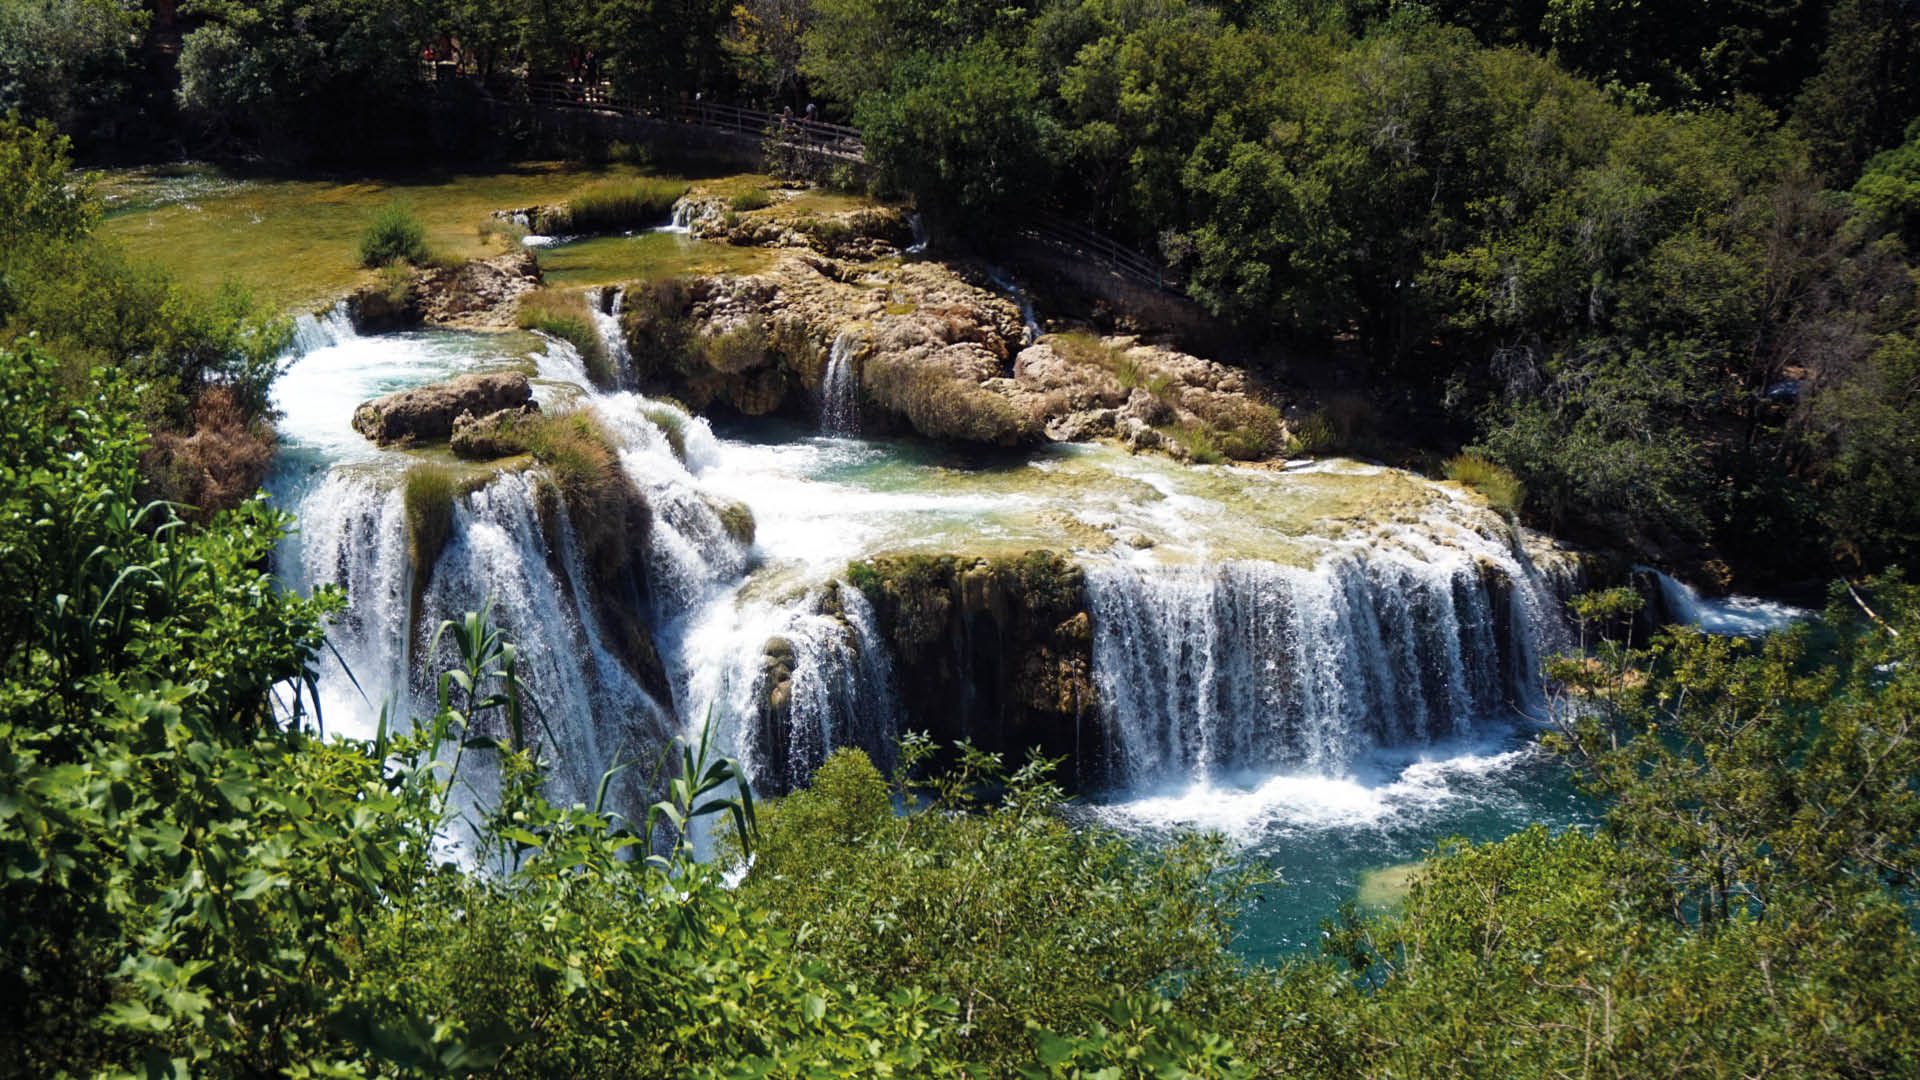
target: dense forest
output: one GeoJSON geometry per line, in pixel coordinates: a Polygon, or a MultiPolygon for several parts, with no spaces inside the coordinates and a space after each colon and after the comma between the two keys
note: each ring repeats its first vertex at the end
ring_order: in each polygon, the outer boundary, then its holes
{"type": "Polygon", "coordinates": [[[0,1076],[162,1076],[1901,1077],[1920,1072],[1920,593],[1902,574],[1920,545],[1920,5],[1910,0],[1541,0],[909,3],[898,0],[312,0],[0,0],[0,1076]],[[311,683],[340,594],[291,595],[265,569],[291,521],[256,494],[275,450],[270,389],[293,326],[237,288],[202,295],[96,234],[103,206],[75,165],[204,156],[274,170],[510,156],[543,150],[445,105],[471,82],[604,77],[624,94],[818,109],[864,131],[874,189],[912,203],[948,245],[978,244],[1035,210],[1077,219],[1164,262],[1255,368],[1333,372],[1317,447],[1430,463],[1466,449],[1519,478],[1527,522],[1567,538],[1752,586],[1830,590],[1827,618],[1762,640],[1628,632],[1641,598],[1612,589],[1576,601],[1583,652],[1553,659],[1550,750],[1600,808],[1600,827],[1442,845],[1395,912],[1333,914],[1319,955],[1251,965],[1233,951],[1237,922],[1263,883],[1214,836],[1148,848],[1070,818],[1054,764],[907,740],[889,773],[842,749],[802,792],[756,804],[701,738],[675,748],[644,820],[548,799],[510,643],[481,612],[442,627],[462,662],[439,676],[432,715],[389,718],[373,741],[324,738],[311,683]],[[456,779],[484,757],[502,778],[485,806],[455,802],[456,779]]]}

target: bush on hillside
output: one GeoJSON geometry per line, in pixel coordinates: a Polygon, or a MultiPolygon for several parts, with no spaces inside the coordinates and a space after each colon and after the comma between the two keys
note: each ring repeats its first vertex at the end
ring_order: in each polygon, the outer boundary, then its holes
{"type": "Polygon", "coordinates": [[[368,268],[382,268],[401,262],[423,267],[431,261],[426,243],[424,226],[410,210],[398,204],[388,204],[375,213],[362,235],[359,251],[361,265],[368,268]]]}
{"type": "Polygon", "coordinates": [[[1446,479],[1464,484],[1482,495],[1493,508],[1509,516],[1517,515],[1525,502],[1525,488],[1518,478],[1509,470],[1483,456],[1473,453],[1464,453],[1448,459],[1443,466],[1446,479]]]}

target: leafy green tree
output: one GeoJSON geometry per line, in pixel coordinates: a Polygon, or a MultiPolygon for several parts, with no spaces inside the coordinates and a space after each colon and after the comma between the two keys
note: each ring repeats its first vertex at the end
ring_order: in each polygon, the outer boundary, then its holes
{"type": "MultiPolygon", "coordinates": [[[[1236,962],[1224,946],[1253,879],[1230,871],[1221,839],[1187,838],[1149,855],[1114,837],[1068,825],[1058,814],[1061,795],[1049,778],[1050,763],[1035,760],[1008,776],[996,758],[961,745],[958,765],[923,788],[908,786],[898,794],[924,809],[896,817],[890,808],[888,783],[859,750],[837,750],[816,773],[811,787],[762,808],[757,855],[740,894],[801,943],[806,954],[864,985],[913,986],[957,1000],[969,1055],[991,1072],[1007,1072],[1032,1054],[1028,1023],[1056,1032],[1079,1032],[1114,1020],[1108,1006],[1127,988],[1180,986],[1183,1015],[1204,1017],[1215,995],[1226,994],[1236,962]],[[1004,792],[995,804],[980,803],[978,791],[997,788],[1004,792]]],[[[924,766],[932,747],[912,738],[903,745],[902,778],[924,766]]]]}
{"type": "Polygon", "coordinates": [[[134,74],[133,49],[145,14],[140,5],[118,0],[7,0],[0,4],[0,114],[17,111],[29,117],[48,120],[67,131],[110,136],[117,119],[115,112],[128,108],[134,74]]]}
{"type": "Polygon", "coordinates": [[[913,194],[924,212],[945,221],[964,222],[982,215],[1000,216],[1013,208],[1046,167],[1050,127],[1039,107],[1037,81],[1011,55],[992,45],[983,44],[941,60],[922,54],[902,65],[888,94],[866,98],[856,115],[866,138],[868,156],[884,186],[913,194]]]}

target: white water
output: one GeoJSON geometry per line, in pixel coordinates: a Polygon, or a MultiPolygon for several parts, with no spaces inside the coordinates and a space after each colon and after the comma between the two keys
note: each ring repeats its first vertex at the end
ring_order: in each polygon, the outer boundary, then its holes
{"type": "Polygon", "coordinates": [[[849,328],[839,332],[833,340],[822,384],[822,429],[828,433],[845,435],[858,434],[860,427],[859,404],[859,375],[854,369],[853,358],[861,343],[860,331],[849,328]]]}
{"type": "Polygon", "coordinates": [[[1030,345],[1044,333],[1035,307],[1026,291],[996,268],[989,268],[988,277],[991,284],[1013,301],[1019,309],[1025,330],[1023,345],[1030,345]]]}
{"type": "Polygon", "coordinates": [[[620,388],[631,389],[636,385],[631,352],[620,324],[625,302],[625,289],[611,286],[589,292],[587,299],[589,311],[597,333],[606,351],[620,388]]]}
{"type": "MultiPolygon", "coordinates": [[[[523,650],[523,672],[546,720],[539,732],[565,794],[584,799],[607,766],[652,754],[667,737],[713,718],[720,744],[773,789],[803,780],[833,746],[857,745],[884,759],[900,729],[897,682],[864,597],[833,582],[850,560],[885,551],[1075,551],[1087,570],[1095,671],[1119,776],[1130,791],[1172,802],[1130,804],[1147,818],[1257,800],[1307,820],[1381,786],[1355,772],[1379,747],[1448,746],[1535,705],[1537,657],[1563,641],[1556,605],[1567,584],[1534,565],[1500,520],[1463,495],[1383,469],[1337,464],[1292,472],[1186,467],[1097,447],[1057,447],[1012,470],[956,465],[906,446],[800,436],[770,443],[717,439],[703,421],[632,393],[593,391],[572,348],[555,340],[432,333],[360,338],[336,318],[302,322],[301,354],[279,386],[289,443],[275,488],[297,508],[302,532],[281,557],[281,571],[298,586],[339,583],[351,597],[333,638],[360,689],[332,661],[321,682],[330,731],[366,735],[382,701],[408,716],[430,709],[431,673],[448,658],[424,656],[433,625],[494,599],[496,619],[523,650]],[[353,405],[376,394],[466,370],[530,362],[547,408],[590,407],[619,446],[622,467],[651,507],[651,525],[638,549],[645,595],[596,597],[565,509],[544,516],[537,474],[503,473],[457,499],[448,541],[422,590],[408,561],[400,479],[419,454],[373,447],[349,428],[353,405]],[[653,695],[619,657],[600,616],[612,603],[650,629],[669,692],[653,695]],[[764,709],[779,669],[768,648],[778,638],[791,658],[784,712],[764,709]],[[752,541],[736,535],[741,505],[756,519],[752,541]]],[[[610,349],[618,343],[617,295],[593,306],[610,349]]],[[[844,334],[833,350],[849,384],[856,339],[844,334]]]]}
{"type": "Polygon", "coordinates": [[[1734,595],[1720,598],[1705,598],[1695,589],[1660,571],[1652,570],[1666,611],[1679,622],[1697,627],[1708,634],[1760,636],[1812,617],[1813,612],[1783,603],[1754,597],[1734,595]]]}
{"type": "Polygon", "coordinates": [[[1540,702],[1537,658],[1564,641],[1565,628],[1555,613],[1564,584],[1551,583],[1497,533],[1427,523],[1353,543],[1307,567],[1242,560],[1195,566],[1100,565],[1089,568],[1088,583],[1094,626],[1094,670],[1120,774],[1132,790],[1294,769],[1336,777],[1369,747],[1416,744],[1468,735],[1477,721],[1505,722],[1535,712],[1540,702]]]}

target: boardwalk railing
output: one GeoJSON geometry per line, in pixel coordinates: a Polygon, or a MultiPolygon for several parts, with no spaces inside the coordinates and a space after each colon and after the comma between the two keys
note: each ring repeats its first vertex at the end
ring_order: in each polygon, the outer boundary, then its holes
{"type": "Polygon", "coordinates": [[[1027,238],[1098,263],[1110,270],[1139,284],[1176,293],[1181,291],[1182,283],[1179,276],[1152,257],[1126,247],[1092,229],[1069,220],[1046,215],[1034,215],[1018,229],[1027,238]]]}
{"type": "MultiPolygon", "coordinates": [[[[432,82],[447,83],[457,81],[476,88],[486,97],[528,107],[621,115],[659,122],[686,124],[754,138],[772,139],[801,152],[857,163],[866,162],[863,136],[857,128],[716,102],[642,98],[616,93],[610,84],[577,79],[515,80],[490,83],[429,64],[424,75],[432,82]]],[[[1034,214],[1019,229],[1021,236],[1095,263],[1138,284],[1178,293],[1182,288],[1181,279],[1157,259],[1124,246],[1082,224],[1050,215],[1034,214]]]]}
{"type": "Polygon", "coordinates": [[[650,98],[618,94],[609,83],[571,79],[525,80],[490,84],[463,76],[445,75],[434,69],[434,81],[445,82],[457,79],[477,87],[484,96],[514,104],[546,109],[609,114],[667,123],[681,123],[754,138],[774,139],[804,152],[856,163],[865,163],[865,147],[856,128],[722,103],[650,98]]]}

